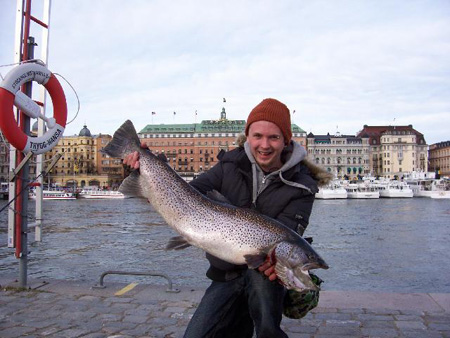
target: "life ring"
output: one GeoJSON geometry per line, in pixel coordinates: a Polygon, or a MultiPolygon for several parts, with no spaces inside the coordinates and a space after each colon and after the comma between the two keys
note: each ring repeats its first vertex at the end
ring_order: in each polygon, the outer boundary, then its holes
{"type": "Polygon", "coordinates": [[[11,70],[0,84],[0,128],[8,141],[17,149],[25,153],[32,152],[35,154],[41,154],[46,152],[54,147],[62,136],[66,125],[67,115],[67,106],[64,92],[59,82],[54,75],[44,66],[37,63],[26,63],[18,66],[11,70]],[[44,135],[37,137],[32,137],[26,134],[20,129],[14,116],[13,107],[17,92],[18,92],[23,84],[30,81],[35,81],[44,86],[48,91],[53,103],[54,118],[52,119],[52,123],[47,123],[47,130],[44,135]]]}

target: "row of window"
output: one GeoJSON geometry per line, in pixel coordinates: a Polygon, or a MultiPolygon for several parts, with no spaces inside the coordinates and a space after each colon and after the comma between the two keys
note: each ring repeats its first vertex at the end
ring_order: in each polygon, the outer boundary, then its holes
{"type": "MultiPolygon", "coordinates": [[[[178,149],[178,152],[176,149],[168,150],[167,151],[163,149],[164,150],[156,150],[155,153],[158,154],[160,153],[165,154],[169,156],[172,154],[175,155],[178,153],[179,154],[194,154],[194,149],[190,148],[191,149],[178,149]]],[[[214,154],[214,149],[199,149],[199,154],[214,154]]]]}
{"type": "MultiPolygon", "coordinates": [[[[360,149],[347,149],[347,151],[340,149],[334,149],[336,154],[346,154],[344,153],[351,154],[362,154],[364,150],[360,149]]],[[[333,149],[314,149],[314,152],[316,154],[332,154],[333,149]]],[[[310,151],[311,153],[313,150],[312,148],[310,151]]],[[[367,149],[365,149],[365,152],[367,152],[367,149]]]]}
{"type": "MultiPolygon", "coordinates": [[[[195,146],[193,142],[183,142],[185,143],[173,141],[171,142],[146,142],[147,146],[151,149],[157,147],[165,146],[180,147],[191,147],[195,146]]],[[[197,141],[197,146],[228,146],[231,144],[227,141],[224,142],[220,141],[216,144],[216,140],[209,143],[208,141],[197,141]]],[[[232,142],[232,145],[235,145],[235,142],[232,142]]]]}
{"type": "MultiPolygon", "coordinates": [[[[347,158],[347,164],[362,164],[363,162],[366,163],[366,161],[363,161],[362,158],[356,158],[350,159],[352,158],[347,158]]],[[[332,163],[332,159],[330,158],[320,158],[322,159],[317,158],[315,160],[317,165],[318,164],[330,164],[332,163]]],[[[346,161],[339,157],[338,156],[335,163],[340,164],[342,164],[346,161]]]]}
{"type": "MultiPolygon", "coordinates": [[[[71,152],[76,153],[78,152],[78,148],[60,148],[60,149],[62,153],[66,152],[69,153],[71,152]]],[[[88,148],[80,148],[80,152],[85,152],[90,153],[90,152],[94,153],[94,151],[92,149],[88,148]]]]}
{"type": "MultiPolygon", "coordinates": [[[[83,142],[83,140],[80,140],[79,143],[77,143],[71,144],[71,142],[67,142],[67,144],[63,141],[61,145],[63,146],[67,145],[68,146],[87,145],[94,145],[94,141],[93,139],[91,140],[84,140],[87,142],[83,142]]],[[[103,144],[103,140],[102,138],[102,142],[103,144]]]]}
{"type": "Polygon", "coordinates": [[[230,133],[224,134],[209,134],[205,133],[207,134],[143,134],[139,136],[142,138],[195,138],[216,137],[237,137],[238,135],[237,133],[233,133],[229,134],[230,133]]]}

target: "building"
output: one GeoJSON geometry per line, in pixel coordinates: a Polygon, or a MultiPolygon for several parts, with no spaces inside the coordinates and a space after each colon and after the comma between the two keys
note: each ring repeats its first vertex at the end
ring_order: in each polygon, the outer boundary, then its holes
{"type": "Polygon", "coordinates": [[[3,183],[9,182],[9,153],[10,145],[1,132],[0,133],[0,182],[3,183]]]}
{"type": "Polygon", "coordinates": [[[63,136],[55,147],[48,152],[44,154],[44,161],[50,161],[59,152],[62,156],[50,172],[46,181],[50,185],[74,187],[95,186],[103,188],[118,188],[124,177],[124,170],[121,159],[116,158],[112,158],[107,155],[100,152],[112,138],[110,135],[92,135],[89,129],[84,125],[79,134],[71,136],[63,136]]]}
{"type": "Polygon", "coordinates": [[[370,126],[364,125],[363,129],[357,134],[357,137],[368,137],[370,148],[370,170],[372,175],[377,176],[394,179],[403,177],[404,173],[416,171],[428,172],[428,155],[427,146],[423,134],[415,130],[412,125],[404,126],[370,126]]]}
{"type": "MultiPolygon", "coordinates": [[[[227,120],[225,108],[222,108],[219,120],[205,120],[200,123],[186,124],[156,124],[148,125],[139,132],[140,139],[156,154],[164,154],[167,159],[170,166],[182,176],[191,176],[197,173],[208,170],[214,166],[217,162],[217,156],[221,150],[229,151],[237,147],[236,141],[238,136],[244,133],[246,120],[227,120]]],[[[292,124],[293,139],[305,146],[306,144],[306,132],[296,125],[292,124]]]]}
{"type": "Polygon", "coordinates": [[[309,133],[307,137],[307,143],[308,157],[315,163],[322,166],[329,172],[333,174],[335,178],[342,179],[357,179],[370,173],[369,146],[368,137],[358,137],[347,135],[341,135],[338,133],[335,135],[316,135],[309,133]]]}
{"type": "MultiPolygon", "coordinates": [[[[7,187],[3,184],[9,183],[10,159],[10,154],[11,148],[10,143],[6,139],[0,131],[0,181],[4,187],[7,187]]],[[[32,156],[28,162],[29,168],[29,172],[30,176],[35,176],[36,170],[36,156],[32,156]]]]}
{"type": "Polygon", "coordinates": [[[450,177],[450,140],[430,145],[429,150],[429,170],[434,172],[438,175],[442,177],[450,177]]]}

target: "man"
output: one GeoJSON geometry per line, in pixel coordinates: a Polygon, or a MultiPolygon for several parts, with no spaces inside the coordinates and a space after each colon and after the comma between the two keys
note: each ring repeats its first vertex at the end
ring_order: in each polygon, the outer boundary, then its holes
{"type": "MultiPolygon", "coordinates": [[[[235,206],[254,209],[263,214],[278,220],[302,235],[308,223],[317,189],[317,181],[321,175],[327,176],[316,167],[306,163],[306,150],[292,139],[291,124],[289,109],[282,103],[277,100],[269,98],[264,100],[253,109],[248,117],[245,130],[246,140],[242,140],[238,147],[231,151],[219,154],[219,163],[189,183],[203,194],[216,190],[235,206]],[[310,173],[312,167],[316,173],[310,173]]],[[[286,290],[276,279],[274,268],[269,259],[256,270],[248,269],[246,265],[240,266],[234,265],[207,254],[210,266],[206,274],[212,281],[187,328],[184,338],[217,337],[252,337],[254,329],[258,337],[287,337],[280,327],[286,290]]],[[[135,152],[124,159],[124,163],[136,168],[140,166],[135,152]]]]}

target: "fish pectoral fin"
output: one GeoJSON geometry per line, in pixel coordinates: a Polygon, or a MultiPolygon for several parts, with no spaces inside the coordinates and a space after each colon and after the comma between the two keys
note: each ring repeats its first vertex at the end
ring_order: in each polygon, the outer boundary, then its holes
{"type": "Polygon", "coordinates": [[[129,196],[144,197],[145,197],[143,192],[142,189],[142,185],[140,182],[140,175],[138,171],[132,171],[128,177],[123,181],[119,188],[119,191],[125,195],[129,196]]]}
{"type": "Polygon", "coordinates": [[[232,203],[223,195],[218,191],[216,190],[211,190],[206,193],[206,196],[211,200],[227,204],[232,205],[232,203]]]}
{"type": "Polygon", "coordinates": [[[244,258],[247,264],[250,269],[255,269],[257,268],[264,263],[267,257],[267,254],[265,253],[259,253],[261,254],[251,255],[245,255],[244,258]]]}
{"type": "Polygon", "coordinates": [[[192,245],[188,243],[184,237],[180,236],[177,236],[170,238],[169,242],[166,247],[166,250],[179,250],[184,249],[191,246],[192,245]]]}

